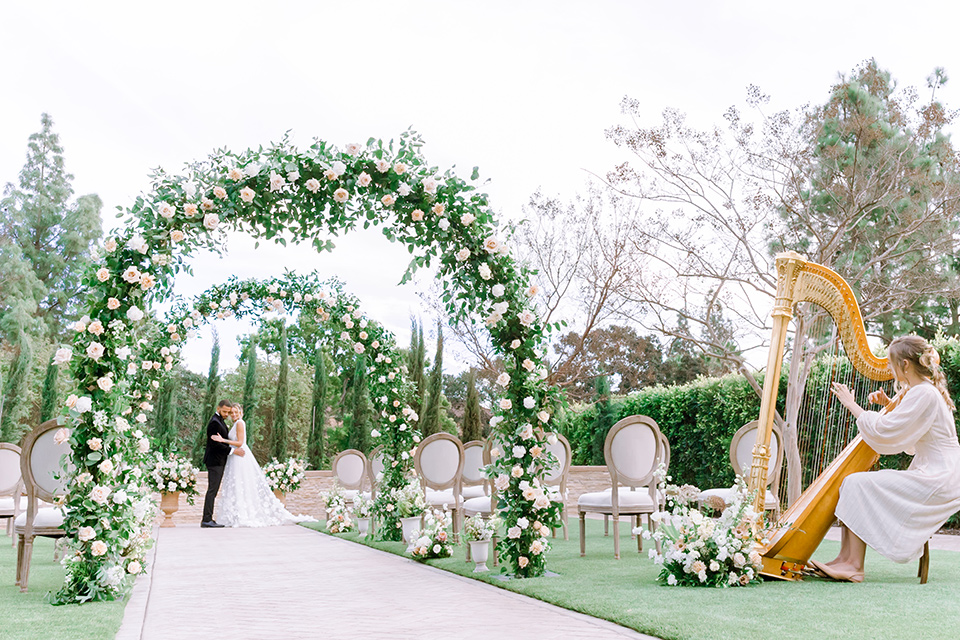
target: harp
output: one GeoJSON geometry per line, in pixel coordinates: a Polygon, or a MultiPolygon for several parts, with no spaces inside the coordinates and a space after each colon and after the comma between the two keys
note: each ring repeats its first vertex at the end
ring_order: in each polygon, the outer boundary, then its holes
{"type": "MultiPolygon", "coordinates": [[[[887,367],[887,359],[875,357],[869,349],[862,315],[851,288],[837,273],[821,265],[809,262],[796,252],[786,252],[776,256],[777,288],[774,309],[772,313],[773,329],[761,401],[758,432],[748,486],[757,495],[755,506],[762,513],[770,454],[771,435],[787,331],[796,304],[810,302],[823,308],[833,320],[847,356],[857,373],[871,380],[886,381],[892,378],[887,367]]],[[[805,566],[835,520],[834,513],[843,479],[853,473],[870,469],[880,456],[857,435],[807,488],[800,497],[780,518],[778,526],[761,552],[762,560],[761,574],[768,577],[790,580],[800,580],[805,566]]],[[[893,409],[898,397],[886,409],[893,409]]]]}

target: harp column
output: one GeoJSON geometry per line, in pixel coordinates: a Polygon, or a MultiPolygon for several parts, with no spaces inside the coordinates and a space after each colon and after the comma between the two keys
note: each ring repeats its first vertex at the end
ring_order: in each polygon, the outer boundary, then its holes
{"type": "Polygon", "coordinates": [[[803,256],[794,252],[787,252],[776,255],[777,283],[777,291],[772,317],[773,328],[765,374],[757,434],[757,440],[753,450],[753,462],[750,470],[749,489],[755,494],[754,507],[758,513],[763,514],[770,456],[770,445],[773,426],[787,331],[793,315],[793,309],[802,270],[807,261],[803,256]]]}

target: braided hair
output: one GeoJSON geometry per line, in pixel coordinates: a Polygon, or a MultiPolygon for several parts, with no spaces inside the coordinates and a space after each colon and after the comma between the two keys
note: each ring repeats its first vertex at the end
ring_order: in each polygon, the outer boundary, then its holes
{"type": "Polygon", "coordinates": [[[898,337],[892,341],[888,348],[888,358],[893,362],[909,361],[915,366],[918,373],[929,380],[940,392],[951,411],[955,411],[956,407],[948,391],[946,378],[940,365],[940,356],[936,349],[926,340],[916,335],[898,337]]]}

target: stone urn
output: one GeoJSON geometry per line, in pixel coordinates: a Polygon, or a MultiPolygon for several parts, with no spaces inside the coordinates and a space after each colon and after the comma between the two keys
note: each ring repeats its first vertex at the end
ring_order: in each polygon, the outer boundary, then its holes
{"type": "Polygon", "coordinates": [[[485,572],[490,571],[486,565],[489,556],[490,544],[490,539],[484,540],[472,540],[468,541],[472,558],[475,563],[474,573],[481,572],[485,572]]]}
{"type": "Polygon", "coordinates": [[[179,509],[179,503],[180,491],[175,491],[171,492],[161,492],[161,502],[160,506],[165,516],[163,521],[160,526],[165,528],[176,526],[173,520],[173,516],[179,509]]]}
{"type": "Polygon", "coordinates": [[[413,551],[416,539],[421,527],[421,516],[413,516],[415,517],[400,518],[403,535],[403,539],[408,545],[406,552],[409,553],[413,551]]]}
{"type": "Polygon", "coordinates": [[[361,536],[366,536],[369,532],[370,522],[371,518],[367,517],[357,517],[358,531],[361,536]]]}
{"type": "Polygon", "coordinates": [[[280,502],[285,506],[285,494],[279,490],[274,488],[273,493],[280,502]]]}

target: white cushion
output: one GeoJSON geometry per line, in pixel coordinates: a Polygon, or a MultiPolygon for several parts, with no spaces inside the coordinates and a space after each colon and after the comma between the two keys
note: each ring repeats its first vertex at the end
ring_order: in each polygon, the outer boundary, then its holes
{"type": "MultiPolygon", "coordinates": [[[[54,528],[61,527],[63,523],[63,512],[58,508],[53,508],[49,509],[41,509],[37,511],[34,521],[34,528],[54,528]]],[[[14,521],[15,528],[21,528],[25,527],[27,514],[23,512],[14,521]]]]}
{"type": "Polygon", "coordinates": [[[427,489],[425,493],[425,496],[427,504],[436,507],[443,507],[445,504],[450,509],[456,508],[457,505],[455,501],[453,492],[452,490],[436,491],[427,489]]]}
{"type": "Polygon", "coordinates": [[[468,499],[473,498],[481,497],[486,495],[483,484],[480,485],[468,486],[462,488],[461,495],[464,500],[468,499]]]}
{"type": "MultiPolygon", "coordinates": [[[[363,499],[367,500],[371,500],[372,496],[371,492],[366,491],[362,491],[359,494],[363,499]]],[[[354,494],[354,499],[356,495],[357,494],[354,494]]]]}
{"type": "MultiPolygon", "coordinates": [[[[709,497],[719,497],[726,505],[731,502],[736,491],[736,487],[732,487],[727,489],[719,488],[702,491],[697,500],[702,503],[709,497]]],[[[765,496],[765,509],[775,509],[779,508],[779,502],[768,489],[765,496]]]]}
{"type": "MultiPolygon", "coordinates": [[[[642,490],[632,491],[620,489],[618,493],[618,504],[621,511],[639,510],[648,511],[654,510],[654,504],[648,490],[642,490]]],[[[612,490],[582,494],[578,500],[578,506],[591,508],[612,509],[612,490]]]]}
{"type": "Polygon", "coordinates": [[[345,500],[352,503],[354,499],[358,492],[357,490],[341,490],[345,500]]]}
{"type": "Polygon", "coordinates": [[[473,513],[488,514],[492,513],[492,498],[489,496],[485,496],[481,497],[475,497],[464,501],[463,508],[465,513],[473,513]]]}
{"type": "MultiPolygon", "coordinates": [[[[13,496],[4,496],[0,498],[0,514],[11,515],[13,514],[15,506],[13,496]]],[[[19,509],[24,512],[27,508],[27,496],[21,496],[19,509]]],[[[45,503],[38,503],[42,506],[45,503]]]]}

